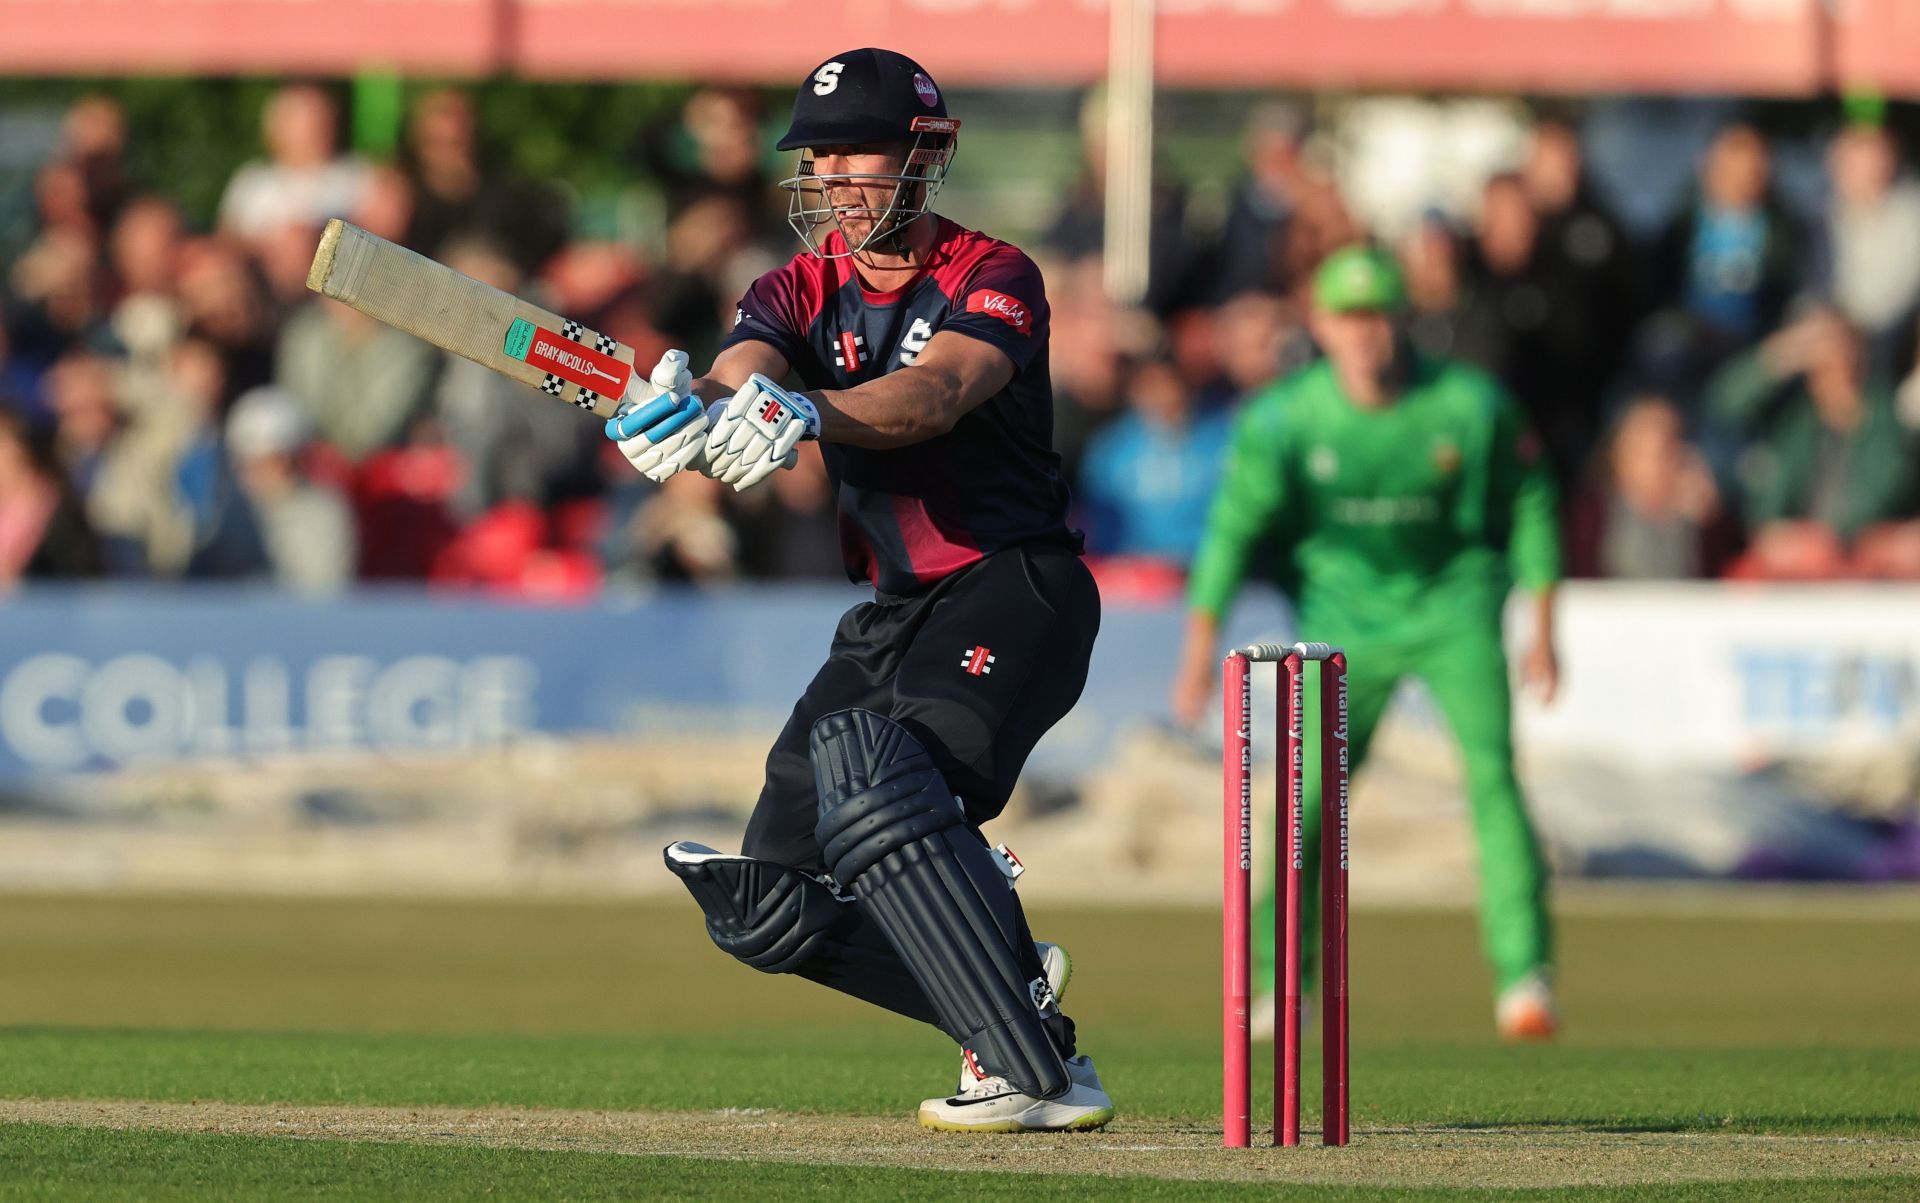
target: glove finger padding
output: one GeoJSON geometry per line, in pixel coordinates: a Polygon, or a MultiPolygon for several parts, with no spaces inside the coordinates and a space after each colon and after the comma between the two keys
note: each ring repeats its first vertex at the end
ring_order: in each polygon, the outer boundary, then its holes
{"type": "Polygon", "coordinates": [[[774,441],[772,449],[769,453],[769,458],[777,462],[786,460],[804,438],[807,432],[805,427],[798,423],[793,423],[786,428],[778,439],[774,441]]]}
{"type": "Polygon", "coordinates": [[[747,429],[743,419],[747,406],[753,402],[758,391],[757,385],[751,382],[716,408],[704,443],[708,474],[723,481],[739,456],[728,451],[736,432],[747,429]]]}
{"type": "Polygon", "coordinates": [[[637,432],[618,437],[621,452],[638,471],[656,483],[663,483],[693,460],[702,450],[706,424],[705,412],[697,397],[687,397],[669,409],[665,418],[647,422],[650,412],[673,398],[665,395],[648,403],[632,413],[609,420],[609,430],[641,427],[637,432]]]}
{"type": "Polygon", "coordinates": [[[736,470],[729,478],[736,492],[743,491],[764,480],[778,470],[792,467],[797,460],[797,454],[790,453],[787,457],[779,459],[765,458],[756,461],[742,470],[736,470]]]}
{"type": "Polygon", "coordinates": [[[637,460],[635,464],[648,478],[656,483],[663,483],[688,466],[703,450],[697,431],[685,438],[678,438],[660,446],[651,453],[651,461],[637,460]]]}
{"type": "Polygon", "coordinates": [[[662,390],[684,398],[691,392],[692,381],[689,366],[689,358],[686,352],[677,349],[667,351],[651,372],[649,378],[651,383],[662,390]]]}
{"type": "Polygon", "coordinates": [[[758,396],[759,388],[757,382],[751,380],[724,403],[720,411],[715,417],[711,427],[707,444],[710,459],[717,460],[724,452],[735,431],[741,428],[748,408],[758,396]]]}
{"type": "Polygon", "coordinates": [[[617,441],[624,457],[649,479],[662,484],[692,461],[702,447],[708,422],[704,405],[692,395],[687,353],[672,349],[664,354],[646,379],[635,377],[618,412],[605,424],[606,437],[617,441]]]}

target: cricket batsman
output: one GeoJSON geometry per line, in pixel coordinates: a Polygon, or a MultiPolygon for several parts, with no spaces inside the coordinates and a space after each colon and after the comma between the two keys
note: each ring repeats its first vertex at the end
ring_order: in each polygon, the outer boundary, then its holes
{"type": "MultiPolygon", "coordinates": [[[[1329,255],[1313,278],[1311,329],[1324,357],[1252,397],[1241,414],[1190,579],[1188,625],[1172,699],[1177,718],[1196,724],[1213,692],[1220,624],[1257,555],[1278,555],[1270,569],[1292,600],[1299,630],[1349,650],[1351,763],[1358,768],[1396,684],[1409,674],[1423,681],[1459,745],[1481,873],[1480,929],[1497,988],[1496,1024],[1507,1039],[1550,1039],[1558,1025],[1551,992],[1552,936],[1547,906],[1547,870],[1514,773],[1508,667],[1502,641],[1502,611],[1514,583],[1532,595],[1534,631],[1522,676],[1549,700],[1557,684],[1552,604],[1560,567],[1554,493],[1541,453],[1513,401],[1488,377],[1469,366],[1413,352],[1399,322],[1405,290],[1396,262],[1371,247],[1351,246],[1329,255]]],[[[1272,1033],[1275,894],[1270,884],[1256,904],[1255,944],[1262,995],[1255,1023],[1272,1033]]],[[[1306,757],[1305,847],[1318,849],[1320,764],[1306,757]]],[[[1310,852],[1303,892],[1303,948],[1315,948],[1318,864],[1310,852]]]]}
{"type": "Polygon", "coordinates": [[[681,841],[665,849],[666,864],[689,888],[719,949],[764,972],[792,973],[938,1027],[963,1048],[960,1088],[921,1103],[918,1120],[931,1129],[996,1132],[1100,1128],[1115,1109],[1059,1004],[1070,964],[1058,946],[1035,944],[1012,884],[1021,866],[980,832],[1003,809],[1029,752],[1080,696],[1100,618],[1099,598],[1066,518],[1068,494],[1052,444],[1048,306],[1038,269],[1020,250],[933,213],[961,128],[931,75],[900,53],[866,47],[833,56],[806,73],[779,149],[800,152],[796,173],[785,181],[791,222],[808,249],[747,288],[732,331],[705,376],[691,379],[683,352],[671,352],[606,425],[628,460],[655,482],[692,469],[746,490],[793,463],[798,442],[817,439],[837,496],[841,547],[850,578],[872,582],[875,597],[845,613],[822,665],[775,742],[738,856],[681,841]]]}

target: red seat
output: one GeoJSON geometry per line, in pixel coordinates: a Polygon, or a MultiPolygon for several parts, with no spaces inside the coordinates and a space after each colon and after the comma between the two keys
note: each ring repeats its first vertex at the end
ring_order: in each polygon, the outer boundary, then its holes
{"type": "Polygon", "coordinates": [[[429,576],[438,585],[496,586],[511,584],[520,578],[531,558],[542,549],[546,541],[546,518],[541,510],[527,502],[507,502],[495,507],[466,526],[435,556],[429,576]]]}
{"type": "Polygon", "coordinates": [[[604,537],[609,517],[609,506],[603,498],[581,498],[555,505],[549,512],[552,528],[552,545],[561,548],[594,551],[604,537]]]}
{"type": "Polygon", "coordinates": [[[454,539],[458,528],[449,508],[449,500],[464,478],[466,464],[450,446],[427,446],[395,449],[374,454],[359,466],[353,489],[360,539],[360,570],[363,579],[417,579],[427,576],[436,559],[454,539]]]}

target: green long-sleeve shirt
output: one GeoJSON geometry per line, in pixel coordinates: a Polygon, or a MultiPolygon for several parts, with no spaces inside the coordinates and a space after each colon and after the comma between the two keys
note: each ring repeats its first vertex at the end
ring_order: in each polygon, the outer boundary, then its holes
{"type": "Polygon", "coordinates": [[[1422,356],[1413,363],[1408,387],[1392,404],[1371,410],[1348,402],[1324,359],[1276,383],[1248,403],[1237,422],[1223,481],[1214,499],[1189,585],[1189,606],[1218,618],[1224,615],[1257,556],[1270,550],[1280,561],[1265,566],[1293,598],[1306,637],[1329,640],[1418,638],[1465,621],[1484,623],[1498,614],[1514,582],[1537,590],[1556,582],[1560,573],[1554,490],[1536,444],[1514,402],[1488,376],[1465,365],[1422,356]]]}
{"type": "Polygon", "coordinates": [[[1911,514],[1920,498],[1920,467],[1916,466],[1916,440],[1898,419],[1893,389],[1883,380],[1870,378],[1863,386],[1864,415],[1853,430],[1835,433],[1822,422],[1803,379],[1775,377],[1758,351],[1736,357],[1708,383],[1708,407],[1715,419],[1751,440],[1738,467],[1748,525],[1757,527],[1773,521],[1810,519],[1830,523],[1842,537],[1851,538],[1871,524],[1911,514]]]}

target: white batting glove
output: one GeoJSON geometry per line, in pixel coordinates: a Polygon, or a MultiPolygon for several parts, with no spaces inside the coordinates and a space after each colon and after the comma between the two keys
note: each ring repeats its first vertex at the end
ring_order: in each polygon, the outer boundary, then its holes
{"type": "Polygon", "coordinates": [[[692,395],[687,353],[670,349],[659,362],[646,380],[635,374],[614,417],[606,421],[605,436],[618,442],[621,452],[640,473],[656,483],[664,483],[701,453],[709,417],[699,398],[692,395]]]}
{"type": "Polygon", "coordinates": [[[797,444],[804,439],[819,437],[820,420],[817,408],[803,396],[790,392],[758,372],[731,398],[716,408],[706,442],[706,473],[743,491],[767,478],[775,470],[792,467],[797,461],[797,444]]]}

